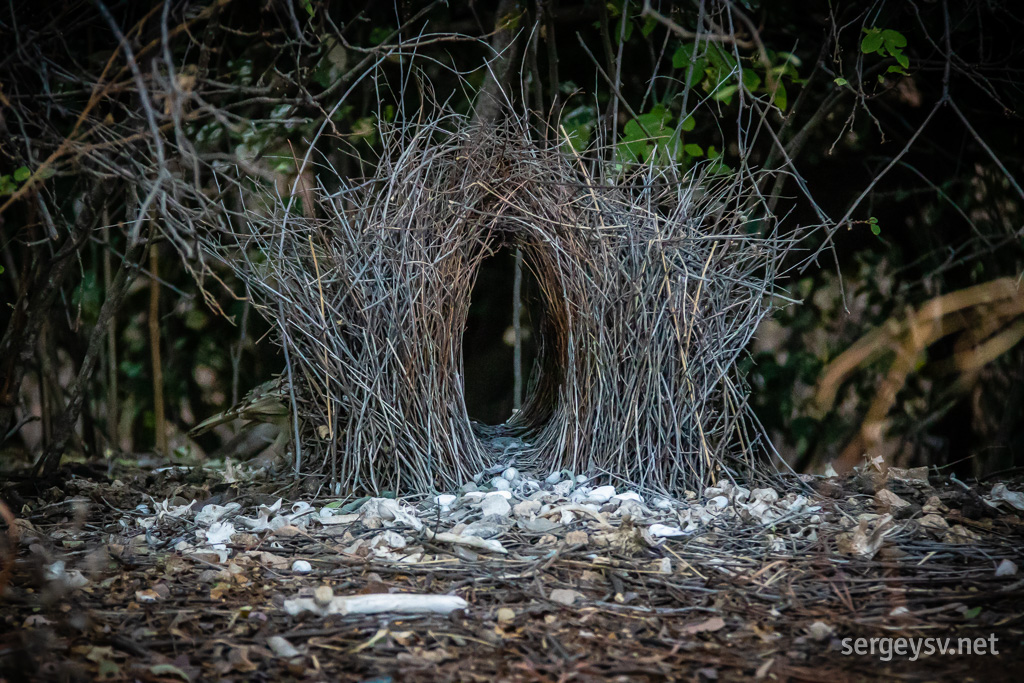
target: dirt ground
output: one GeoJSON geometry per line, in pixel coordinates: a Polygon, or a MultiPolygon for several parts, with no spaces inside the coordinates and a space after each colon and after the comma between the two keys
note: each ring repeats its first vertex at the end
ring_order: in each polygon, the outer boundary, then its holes
{"type": "MultiPolygon", "coordinates": [[[[537,539],[512,529],[502,538],[510,553],[502,557],[423,542],[431,554],[417,563],[389,562],[343,551],[351,540],[373,532],[354,522],[341,538],[316,528],[292,534],[264,533],[233,539],[231,560],[174,550],[175,533],[190,528],[142,530],[124,522],[164,499],[254,505],[281,497],[294,501],[308,494],[268,483],[229,483],[202,469],[183,473],[121,472],[113,476],[80,468],[46,484],[13,479],[0,486],[7,535],[0,581],[0,678],[7,680],[207,681],[312,680],[367,681],[737,681],[1018,681],[1024,646],[1024,581],[1018,573],[1024,529],[1018,510],[988,507],[979,497],[991,484],[971,489],[943,481],[896,490],[913,507],[901,532],[888,537],[873,559],[843,553],[843,538],[824,529],[803,546],[751,554],[753,530],[715,531],[650,545],[639,542],[595,548],[570,525],[537,539]],[[459,595],[469,606],[446,615],[288,615],[284,601],[326,585],[337,595],[399,592],[459,595]],[[953,638],[989,639],[999,654],[898,656],[844,654],[858,637],[953,638]],[[970,530],[942,538],[913,520],[930,496],[939,496],[949,528],[970,530]],[[290,568],[295,557],[309,561],[313,571],[301,575],[290,568]]],[[[822,505],[854,512],[857,504],[873,500],[861,477],[814,482],[822,505]]]]}

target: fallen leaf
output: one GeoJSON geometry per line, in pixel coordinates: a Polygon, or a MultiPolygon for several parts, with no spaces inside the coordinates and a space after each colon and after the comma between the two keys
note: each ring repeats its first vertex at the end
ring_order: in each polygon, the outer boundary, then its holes
{"type": "Polygon", "coordinates": [[[683,626],[680,632],[685,635],[692,635],[704,632],[715,632],[721,629],[725,626],[725,622],[723,618],[719,617],[712,617],[703,621],[687,624],[683,626]]]}

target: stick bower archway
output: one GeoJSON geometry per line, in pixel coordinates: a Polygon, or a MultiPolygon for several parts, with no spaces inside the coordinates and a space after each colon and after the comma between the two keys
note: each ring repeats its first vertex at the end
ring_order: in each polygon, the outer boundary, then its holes
{"type": "MultiPolygon", "coordinates": [[[[479,263],[501,243],[521,247],[541,286],[544,311],[537,368],[522,410],[505,426],[532,446],[521,458],[544,471],[564,468],[668,492],[700,487],[737,463],[752,463],[761,438],[749,423],[743,385],[734,368],[759,321],[766,315],[783,245],[765,208],[749,189],[756,179],[671,166],[635,169],[574,154],[569,147],[536,143],[524,121],[512,118],[499,128],[474,129],[467,119],[452,115],[382,133],[386,148],[374,177],[360,183],[341,180],[337,191],[318,184],[316,210],[297,215],[291,201],[246,208],[248,229],[232,254],[251,295],[275,326],[288,353],[303,432],[303,469],[331,475],[345,490],[449,490],[493,462],[493,455],[469,421],[463,395],[461,341],[479,263]]],[[[212,249],[225,257],[223,238],[212,249]]]]}

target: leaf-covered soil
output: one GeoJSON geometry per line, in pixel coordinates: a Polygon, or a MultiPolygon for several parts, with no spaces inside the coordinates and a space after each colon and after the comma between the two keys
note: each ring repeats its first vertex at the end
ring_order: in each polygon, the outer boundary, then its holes
{"type": "Polygon", "coordinates": [[[511,525],[500,537],[506,556],[418,538],[425,553],[415,562],[392,561],[357,542],[377,537],[382,529],[363,520],[342,526],[293,526],[236,536],[227,545],[229,557],[175,549],[174,541],[194,532],[196,521],[166,517],[146,530],[138,525],[160,501],[197,501],[193,508],[238,501],[243,511],[284,500],[311,499],[299,486],[226,482],[220,473],[195,471],[64,474],[59,484],[12,480],[0,487],[6,530],[1,572],[0,677],[6,680],[198,681],[202,680],[479,681],[735,681],[1014,680],[1024,647],[1024,581],[1019,573],[1024,525],[1011,495],[1022,487],[1009,481],[1006,501],[993,501],[991,484],[968,486],[950,479],[910,480],[873,475],[807,480],[823,513],[812,533],[777,523],[769,531],[734,521],[688,536],[654,540],[619,519],[614,535],[602,536],[581,520],[537,535],[511,525]],[[446,615],[288,615],[286,601],[327,585],[335,596],[395,592],[460,595],[469,606],[446,615]],[[989,639],[999,654],[902,656],[844,654],[844,638],[952,638],[989,639]],[[292,571],[295,558],[311,563],[310,573],[292,571]]]}

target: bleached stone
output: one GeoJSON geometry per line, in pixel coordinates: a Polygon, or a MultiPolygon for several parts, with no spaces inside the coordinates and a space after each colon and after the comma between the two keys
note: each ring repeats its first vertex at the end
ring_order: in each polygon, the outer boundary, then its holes
{"type": "Polygon", "coordinates": [[[995,573],[996,577],[1012,576],[1017,574],[1018,566],[1012,561],[1008,559],[1004,559],[997,567],[995,573]]]}
{"type": "Polygon", "coordinates": [[[585,597],[577,591],[570,589],[562,589],[560,588],[552,590],[549,596],[551,600],[560,604],[568,606],[572,605],[580,598],[585,597]]]}
{"type": "Polygon", "coordinates": [[[297,560],[292,563],[291,568],[293,572],[300,573],[308,573],[312,571],[312,566],[308,561],[302,560],[297,560]]]}
{"type": "Polygon", "coordinates": [[[442,494],[435,497],[434,500],[435,504],[442,508],[447,508],[451,506],[457,499],[456,495],[448,494],[442,494]]]}
{"type": "Polygon", "coordinates": [[[602,503],[606,502],[616,495],[616,491],[614,486],[607,485],[593,489],[587,497],[589,501],[594,502],[602,503]]]}
{"type": "Polygon", "coordinates": [[[531,518],[540,512],[542,506],[540,502],[531,500],[532,501],[524,501],[517,504],[513,507],[513,512],[516,517],[524,518],[531,518]]]}
{"type": "Polygon", "coordinates": [[[511,482],[517,478],[518,474],[517,468],[510,467],[503,471],[501,477],[510,482],[511,482]]]}
{"type": "Polygon", "coordinates": [[[507,499],[501,496],[486,496],[481,504],[481,512],[485,515],[494,515],[505,516],[509,515],[511,511],[511,507],[507,499]]]}

